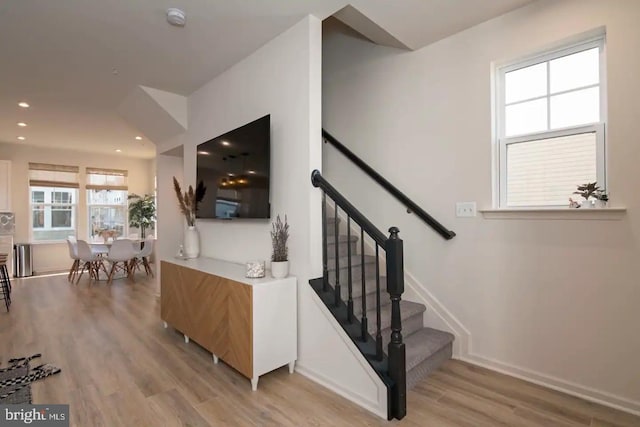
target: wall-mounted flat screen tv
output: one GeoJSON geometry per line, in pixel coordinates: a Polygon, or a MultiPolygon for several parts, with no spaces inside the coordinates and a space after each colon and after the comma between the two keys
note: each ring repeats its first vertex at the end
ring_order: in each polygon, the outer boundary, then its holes
{"type": "Polygon", "coordinates": [[[197,217],[225,219],[242,218],[270,218],[269,190],[270,186],[270,114],[250,123],[198,145],[197,150],[197,182],[202,182],[206,189],[205,196],[198,206],[197,217]]]}

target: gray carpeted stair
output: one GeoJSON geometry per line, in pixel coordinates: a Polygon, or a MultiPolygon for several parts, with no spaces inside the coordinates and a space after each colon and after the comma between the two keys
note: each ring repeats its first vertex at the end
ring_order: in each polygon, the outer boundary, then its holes
{"type": "MultiPolygon", "coordinates": [[[[423,326],[423,318],[426,308],[423,304],[402,300],[401,305],[402,330],[403,340],[406,346],[407,388],[409,389],[436,369],[452,355],[452,344],[454,338],[452,334],[423,326]]],[[[354,304],[354,315],[361,320],[362,306],[362,276],[359,233],[352,233],[349,240],[345,234],[338,234],[339,273],[342,299],[346,304],[348,297],[348,246],[351,245],[352,287],[352,297],[354,304]]],[[[365,291],[369,334],[374,338],[376,334],[376,258],[367,254],[364,258],[365,291]]],[[[385,354],[390,340],[391,310],[390,298],[386,290],[386,282],[385,271],[380,270],[381,331],[385,354]]],[[[329,283],[334,287],[336,272],[335,251],[336,245],[335,231],[336,218],[327,217],[328,235],[327,265],[329,276],[329,283]]]]}

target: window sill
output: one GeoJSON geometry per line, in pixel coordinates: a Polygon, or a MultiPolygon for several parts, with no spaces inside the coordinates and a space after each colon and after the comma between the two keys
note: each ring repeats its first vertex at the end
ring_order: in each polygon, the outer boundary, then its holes
{"type": "Polygon", "coordinates": [[[627,209],[623,207],[612,207],[610,208],[593,208],[589,209],[577,208],[515,208],[493,209],[484,209],[480,211],[485,219],[514,219],[519,220],[523,219],[546,220],[621,220],[626,214],[627,209]]]}
{"type": "Polygon", "coordinates": [[[61,244],[65,244],[66,242],[66,240],[53,240],[49,241],[32,241],[27,244],[34,245],[48,245],[61,244]]]}

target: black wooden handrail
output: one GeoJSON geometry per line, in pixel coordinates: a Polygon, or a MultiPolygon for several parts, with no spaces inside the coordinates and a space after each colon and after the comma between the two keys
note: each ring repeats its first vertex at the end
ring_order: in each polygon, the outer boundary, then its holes
{"type": "Polygon", "coordinates": [[[314,170],[311,176],[311,180],[314,187],[319,187],[338,205],[359,225],[381,246],[384,247],[387,239],[388,238],[361,213],[345,198],[328,182],[324,178],[318,170],[314,170]]]}
{"type": "Polygon", "coordinates": [[[409,211],[414,213],[444,238],[449,240],[456,236],[456,233],[448,229],[430,215],[397,188],[351,151],[323,128],[322,134],[325,141],[330,143],[374,180],[379,184],[404,205],[409,209],[409,211]]]}

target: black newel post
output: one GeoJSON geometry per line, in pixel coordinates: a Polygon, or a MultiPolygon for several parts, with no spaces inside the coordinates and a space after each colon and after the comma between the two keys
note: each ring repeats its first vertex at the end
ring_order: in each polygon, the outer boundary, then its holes
{"type": "Polygon", "coordinates": [[[392,391],[392,413],[395,418],[402,419],[406,414],[406,354],[401,332],[402,328],[400,306],[401,296],[404,291],[403,246],[402,240],[398,237],[399,229],[392,226],[389,230],[390,236],[385,245],[387,257],[387,290],[390,295],[392,308],[391,329],[391,340],[388,346],[389,374],[394,383],[392,391]]]}

